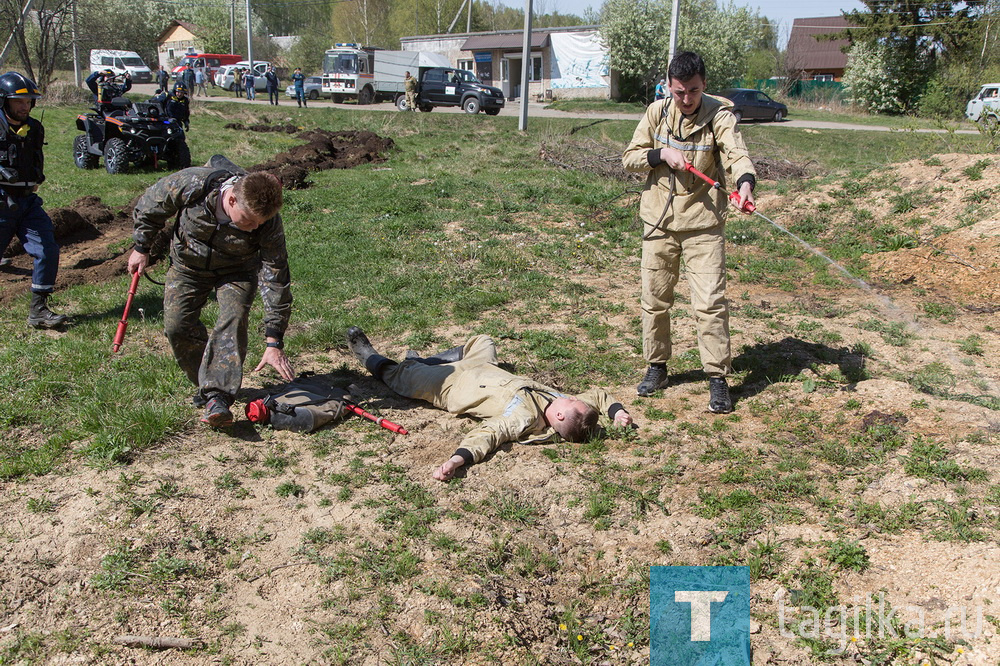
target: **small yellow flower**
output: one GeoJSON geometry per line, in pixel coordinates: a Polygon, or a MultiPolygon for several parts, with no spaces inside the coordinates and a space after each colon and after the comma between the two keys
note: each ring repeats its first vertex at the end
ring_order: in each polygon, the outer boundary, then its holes
{"type": "Polygon", "coordinates": [[[629,642],[628,641],[627,646],[630,647],[630,648],[634,646],[634,644],[633,642],[629,642]]]}
{"type": "Polygon", "coordinates": [[[852,642],[857,642],[858,640],[858,636],[854,635],[856,636],[852,636],[851,639],[852,642]]]}
{"type": "Polygon", "coordinates": [[[964,649],[962,647],[958,647],[957,650],[957,651],[959,654],[963,654],[964,653],[964,649]]]}
{"type": "Polygon", "coordinates": [[[567,626],[565,623],[561,623],[559,626],[559,628],[562,632],[563,631],[567,630],[567,626]]]}
{"type": "Polygon", "coordinates": [[[583,639],[583,636],[578,634],[577,636],[577,640],[580,641],[584,640],[583,639]]]}
{"type": "Polygon", "coordinates": [[[608,648],[609,650],[613,650],[612,651],[617,649],[616,646],[612,645],[609,645],[608,648]]]}

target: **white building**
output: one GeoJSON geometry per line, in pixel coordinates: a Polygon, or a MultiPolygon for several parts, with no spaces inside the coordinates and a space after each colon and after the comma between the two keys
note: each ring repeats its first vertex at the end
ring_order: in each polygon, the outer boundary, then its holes
{"type": "MultiPolygon", "coordinates": [[[[549,28],[532,31],[531,53],[529,67],[529,95],[539,99],[596,98],[618,98],[617,74],[609,69],[607,52],[601,44],[598,26],[577,26],[564,28],[549,28]]],[[[519,99],[523,62],[523,30],[404,37],[400,40],[402,51],[428,51],[442,54],[457,67],[473,71],[484,83],[500,88],[508,99],[519,99]]]]}

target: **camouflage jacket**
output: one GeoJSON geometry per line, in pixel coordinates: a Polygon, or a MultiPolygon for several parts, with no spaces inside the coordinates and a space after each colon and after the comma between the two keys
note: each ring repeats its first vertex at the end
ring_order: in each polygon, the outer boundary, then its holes
{"type": "Polygon", "coordinates": [[[157,235],[169,221],[176,219],[170,246],[170,257],[173,264],[190,273],[212,279],[222,276],[257,273],[260,291],[265,309],[265,335],[281,339],[288,324],[292,302],[285,236],[279,213],[252,232],[244,232],[230,224],[218,222],[215,214],[220,185],[234,173],[209,167],[192,167],[163,178],[147,190],[135,205],[133,238],[137,252],[148,253],[157,235]]]}

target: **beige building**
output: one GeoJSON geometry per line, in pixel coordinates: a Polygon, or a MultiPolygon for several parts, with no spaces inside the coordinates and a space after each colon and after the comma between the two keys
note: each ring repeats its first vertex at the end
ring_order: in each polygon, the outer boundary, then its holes
{"type": "MultiPolygon", "coordinates": [[[[537,99],[602,98],[616,98],[618,94],[617,76],[607,66],[607,53],[600,41],[599,28],[595,26],[578,26],[565,28],[550,28],[531,31],[531,50],[528,64],[529,84],[528,95],[537,99]]],[[[519,99],[523,67],[523,30],[404,37],[400,40],[403,51],[428,51],[444,55],[456,67],[472,71],[486,84],[500,88],[508,99],[519,99]]]]}
{"type": "Polygon", "coordinates": [[[157,39],[158,64],[163,66],[168,72],[173,68],[184,54],[189,51],[202,52],[204,42],[198,35],[205,32],[203,27],[187,22],[173,19],[168,26],[162,31],[157,39]]]}

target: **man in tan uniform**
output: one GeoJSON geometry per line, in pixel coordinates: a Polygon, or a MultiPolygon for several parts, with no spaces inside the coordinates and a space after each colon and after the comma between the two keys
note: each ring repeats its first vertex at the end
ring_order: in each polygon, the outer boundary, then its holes
{"type": "Polygon", "coordinates": [[[465,345],[426,359],[410,357],[399,364],[378,354],[360,328],[352,326],[347,332],[348,347],[373,375],[401,395],[426,401],[453,414],[472,416],[483,421],[466,435],[452,457],[435,470],[433,478],[446,482],[463,466],[478,463],[505,442],[532,444],[552,441],[557,435],[572,442],[583,442],[594,432],[600,411],[616,426],[632,425],[632,418],[620,403],[602,389],[593,389],[579,396],[567,395],[527,378],[514,375],[498,367],[495,344],[489,337],[481,335],[471,338],[465,345]]]}
{"type": "Polygon", "coordinates": [[[411,75],[409,71],[405,72],[404,86],[407,108],[408,111],[417,111],[416,102],[417,82],[411,75]]]}
{"type": "Polygon", "coordinates": [[[647,396],[668,385],[666,363],[671,356],[670,313],[682,255],[686,265],[692,307],[696,318],[700,353],[704,371],[709,378],[710,398],[709,411],[720,413],[733,411],[726,376],[732,371],[725,272],[724,217],[727,204],[726,188],[737,188],[741,205],[753,199],[752,191],[756,183],[755,172],[728,100],[705,95],[705,64],[699,55],[682,51],[671,61],[668,72],[670,97],[650,104],[622,158],[626,170],[649,173],[640,202],[640,215],[644,223],[641,269],[642,281],[641,302],[644,357],[650,366],[637,389],[638,396],[647,396]],[[723,185],[717,190],[685,170],[688,163],[723,185]]]}

